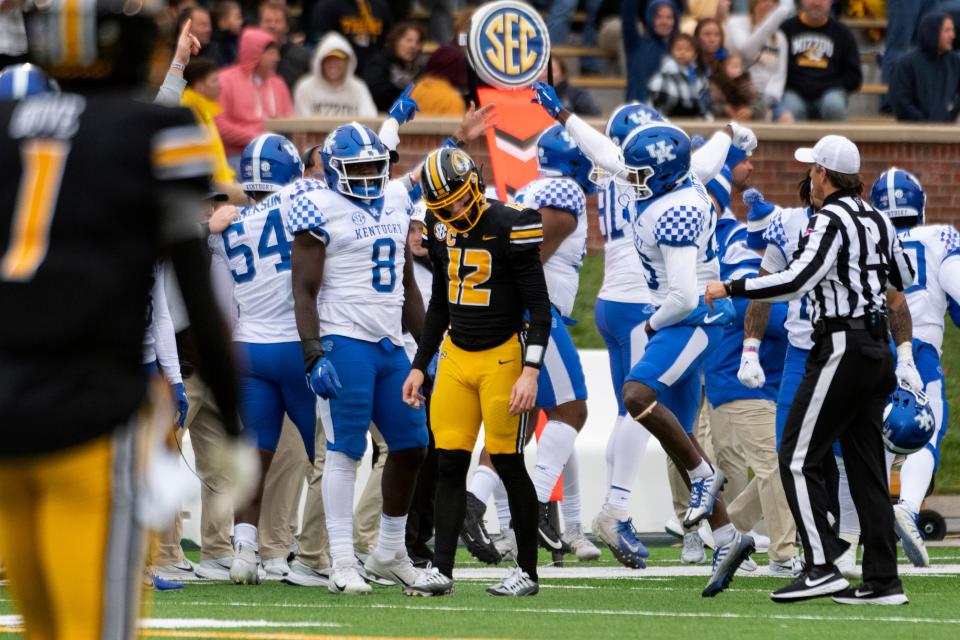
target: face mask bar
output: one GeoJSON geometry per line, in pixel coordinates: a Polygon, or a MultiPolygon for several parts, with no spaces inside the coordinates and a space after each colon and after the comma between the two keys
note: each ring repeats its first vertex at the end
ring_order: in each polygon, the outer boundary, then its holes
{"type": "Polygon", "coordinates": [[[649,165],[635,168],[629,167],[622,171],[617,173],[612,176],[613,181],[619,186],[634,189],[635,199],[639,201],[647,200],[653,196],[653,192],[647,185],[647,180],[654,175],[654,171],[649,165]]]}
{"type": "Polygon", "coordinates": [[[337,190],[345,195],[362,199],[376,199],[382,195],[389,179],[389,157],[384,154],[370,158],[362,158],[346,159],[334,158],[330,160],[330,165],[338,175],[337,190]],[[349,166],[368,163],[381,163],[380,173],[368,176],[354,176],[349,173],[349,166]]]}

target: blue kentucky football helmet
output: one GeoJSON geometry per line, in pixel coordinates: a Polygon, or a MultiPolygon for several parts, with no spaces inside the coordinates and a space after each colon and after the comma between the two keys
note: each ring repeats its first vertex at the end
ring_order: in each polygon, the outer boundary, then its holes
{"type": "Polygon", "coordinates": [[[873,185],[870,196],[873,207],[886,214],[897,228],[909,228],[923,223],[926,197],[922,186],[914,175],[897,167],[892,167],[880,175],[873,185]]]}
{"type": "Polygon", "coordinates": [[[389,176],[389,151],[379,138],[370,128],[355,122],[352,122],[338,127],[327,136],[321,152],[324,176],[329,187],[349,197],[370,200],[378,199],[383,195],[389,176]]]}
{"type": "Polygon", "coordinates": [[[556,124],[543,131],[538,140],[538,164],[540,172],[545,175],[556,176],[566,176],[575,180],[588,196],[596,191],[596,185],[589,179],[594,166],[592,161],[581,151],[575,142],[560,124],[556,124]]]}
{"type": "Polygon", "coordinates": [[[304,165],[296,148],[286,137],[275,134],[261,134],[248,143],[241,155],[240,165],[241,185],[244,192],[248,195],[259,192],[275,192],[303,175],[304,165]]]}
{"type": "Polygon", "coordinates": [[[19,100],[32,95],[50,92],[58,92],[59,88],[55,80],[49,78],[40,67],[27,63],[7,66],[0,71],[0,100],[19,100]]]}
{"type": "Polygon", "coordinates": [[[668,122],[655,108],[643,103],[634,102],[618,106],[609,118],[606,125],[605,134],[616,144],[621,145],[632,131],[637,128],[653,122],[668,122]]]}
{"type": "Polygon", "coordinates": [[[665,193],[689,176],[691,158],[690,139],[682,129],[671,124],[654,122],[634,130],[623,143],[623,158],[626,169],[625,173],[614,176],[614,180],[626,186],[634,187],[636,200],[645,200],[665,193]]]}
{"type": "Polygon", "coordinates": [[[892,393],[884,410],[884,418],[882,435],[885,446],[891,452],[901,454],[910,454],[924,447],[933,435],[935,428],[935,417],[925,395],[920,391],[915,391],[904,386],[899,387],[892,393]]]}

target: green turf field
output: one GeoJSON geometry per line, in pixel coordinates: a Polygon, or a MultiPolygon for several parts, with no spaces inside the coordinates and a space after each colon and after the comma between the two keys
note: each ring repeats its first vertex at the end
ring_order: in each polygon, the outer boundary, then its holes
{"type": "MultiPolygon", "coordinates": [[[[146,637],[280,639],[305,640],[329,636],[463,637],[506,638],[708,638],[712,640],[766,638],[810,640],[813,633],[833,638],[956,638],[960,632],[960,583],[956,575],[905,576],[904,583],[912,603],[902,607],[844,607],[825,600],[779,606],[770,601],[767,594],[785,581],[767,577],[737,577],[730,590],[711,600],[700,597],[705,577],[666,577],[652,572],[680,566],[677,548],[652,548],[651,570],[631,572],[634,577],[611,579],[588,578],[544,579],[540,596],[522,599],[493,598],[483,592],[492,579],[458,580],[454,596],[433,599],[404,597],[397,588],[376,587],[372,595],[360,597],[335,596],[323,590],[268,583],[255,587],[239,587],[224,583],[189,583],[182,591],[154,593],[146,637]]],[[[960,548],[931,548],[934,565],[960,564],[960,548]]],[[[1,590],[0,617],[6,620],[8,637],[15,636],[8,617],[12,606],[1,590]]],[[[566,563],[574,569],[612,565],[608,550],[599,563],[566,563]]],[[[478,567],[475,563],[461,562],[462,567],[478,567]]],[[[759,554],[756,559],[765,566],[765,557],[759,554]]]]}
{"type": "MultiPolygon", "coordinates": [[[[602,281],[603,259],[602,255],[588,255],[580,272],[581,278],[573,315],[577,322],[570,330],[576,345],[581,348],[605,348],[595,326],[593,310],[596,297],[602,281]]],[[[953,409],[949,418],[952,428],[948,430],[942,443],[941,454],[941,465],[936,478],[935,492],[943,494],[953,494],[960,493],[960,435],[956,426],[957,409],[953,409]]],[[[947,382],[947,395],[949,406],[960,407],[960,332],[948,318],[946,322],[947,328],[943,348],[942,363],[947,382]]]]}

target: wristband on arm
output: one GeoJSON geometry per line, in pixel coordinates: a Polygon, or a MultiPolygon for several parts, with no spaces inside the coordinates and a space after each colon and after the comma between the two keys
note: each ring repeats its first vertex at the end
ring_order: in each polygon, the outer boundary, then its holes
{"type": "Polygon", "coordinates": [[[301,345],[304,358],[305,372],[310,373],[316,362],[325,357],[324,351],[318,338],[306,339],[301,341],[301,345]]]}

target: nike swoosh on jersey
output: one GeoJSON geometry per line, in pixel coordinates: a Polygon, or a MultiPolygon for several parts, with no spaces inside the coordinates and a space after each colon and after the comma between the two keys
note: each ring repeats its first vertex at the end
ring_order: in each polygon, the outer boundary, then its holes
{"type": "Polygon", "coordinates": [[[558,551],[562,549],[562,542],[549,539],[549,537],[543,534],[542,530],[538,530],[541,537],[546,543],[550,548],[558,551]]]}
{"type": "Polygon", "coordinates": [[[722,318],[723,314],[722,313],[714,316],[708,315],[704,317],[704,322],[705,324],[709,324],[718,319],[722,318]]]}
{"type": "Polygon", "coordinates": [[[829,580],[834,577],[833,574],[830,574],[816,580],[812,581],[809,577],[805,579],[806,586],[811,587],[815,587],[821,585],[829,580]]]}
{"type": "Polygon", "coordinates": [[[482,237],[482,241],[486,241],[495,239],[498,237],[495,235],[483,235],[482,237]]]}

